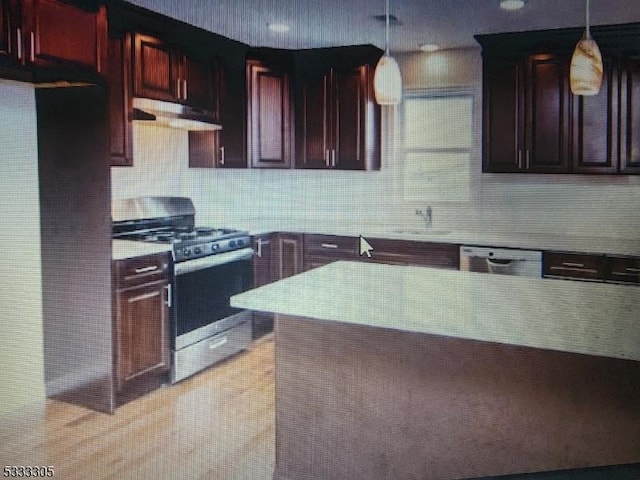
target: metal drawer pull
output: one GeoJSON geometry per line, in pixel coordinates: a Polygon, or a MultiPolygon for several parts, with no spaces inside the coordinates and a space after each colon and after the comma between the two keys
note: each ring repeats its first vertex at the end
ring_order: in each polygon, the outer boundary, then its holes
{"type": "Polygon", "coordinates": [[[584,264],[580,263],[563,262],[562,265],[566,267],[577,268],[584,268],[585,266],[584,264]]]}
{"type": "Polygon", "coordinates": [[[34,32],[30,32],[30,38],[31,42],[30,49],[30,60],[31,62],[35,62],[35,34],[34,32]]]}
{"type": "Polygon", "coordinates": [[[137,268],[135,269],[135,273],[139,274],[140,273],[145,273],[154,271],[158,269],[159,267],[156,265],[152,266],[148,266],[148,267],[137,268]]]}
{"type": "Polygon", "coordinates": [[[631,271],[632,272],[627,271],[623,272],[616,271],[612,271],[611,274],[614,275],[620,276],[635,277],[639,276],[639,274],[640,273],[631,271]]]}
{"type": "Polygon", "coordinates": [[[220,160],[220,165],[224,166],[225,164],[225,147],[223,146],[221,147],[220,148],[220,155],[221,153],[220,160]]]}
{"type": "Polygon", "coordinates": [[[222,346],[223,346],[228,343],[228,337],[226,336],[222,338],[214,341],[208,344],[208,348],[213,350],[222,346]]]}
{"type": "Polygon", "coordinates": [[[551,270],[572,271],[587,273],[597,273],[597,269],[591,269],[580,267],[581,268],[565,267],[559,267],[553,266],[552,265],[551,270]]]}
{"type": "Polygon", "coordinates": [[[640,268],[628,267],[627,267],[624,269],[628,272],[636,273],[640,273],[640,268]]]}
{"type": "Polygon", "coordinates": [[[338,245],[337,244],[327,243],[322,243],[321,246],[323,248],[337,249],[338,247],[338,245]]]}

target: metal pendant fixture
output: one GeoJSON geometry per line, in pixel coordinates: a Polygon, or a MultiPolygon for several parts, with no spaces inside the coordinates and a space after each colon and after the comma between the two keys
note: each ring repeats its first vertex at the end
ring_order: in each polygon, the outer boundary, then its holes
{"type": "Polygon", "coordinates": [[[571,60],[570,77],[570,84],[571,90],[574,95],[592,96],[598,94],[601,87],[603,72],[603,66],[601,53],[597,44],[591,36],[589,21],[589,0],[586,0],[586,29],[582,38],[576,46],[571,60]]]}
{"type": "Polygon", "coordinates": [[[400,71],[396,61],[389,53],[389,33],[390,29],[389,10],[389,0],[386,0],[386,12],[385,16],[386,23],[385,52],[377,64],[374,76],[374,90],[376,102],[381,105],[396,105],[401,102],[402,94],[402,81],[400,71]]]}

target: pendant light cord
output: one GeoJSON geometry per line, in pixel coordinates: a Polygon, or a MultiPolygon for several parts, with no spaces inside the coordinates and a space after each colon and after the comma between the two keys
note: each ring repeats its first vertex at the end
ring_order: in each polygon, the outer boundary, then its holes
{"type": "Polygon", "coordinates": [[[586,0],[586,36],[589,40],[591,38],[590,25],[590,0],[586,0]]]}
{"type": "Polygon", "coordinates": [[[385,33],[386,31],[385,42],[385,51],[387,56],[389,56],[390,49],[389,48],[389,37],[390,23],[389,6],[390,0],[386,0],[386,26],[385,33]]]}

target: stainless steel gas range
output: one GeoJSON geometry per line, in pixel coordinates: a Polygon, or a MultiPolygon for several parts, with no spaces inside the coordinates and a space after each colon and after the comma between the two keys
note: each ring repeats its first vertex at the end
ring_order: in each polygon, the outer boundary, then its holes
{"type": "Polygon", "coordinates": [[[171,382],[175,383],[221,360],[246,348],[251,341],[252,313],[230,307],[230,297],[251,288],[253,284],[253,254],[250,237],[247,232],[237,230],[195,226],[195,208],[190,199],[181,197],[140,197],[132,199],[114,201],[112,208],[113,238],[118,239],[167,244],[171,250],[174,262],[173,278],[170,295],[172,308],[171,319],[171,343],[172,357],[171,382]]]}

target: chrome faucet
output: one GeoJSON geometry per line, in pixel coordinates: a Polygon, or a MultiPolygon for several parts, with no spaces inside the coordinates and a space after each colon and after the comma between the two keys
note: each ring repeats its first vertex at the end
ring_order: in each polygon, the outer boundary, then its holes
{"type": "Polygon", "coordinates": [[[428,206],[426,210],[424,211],[420,209],[417,209],[415,213],[423,218],[425,222],[425,226],[428,230],[432,227],[433,221],[433,211],[431,206],[428,206]]]}

